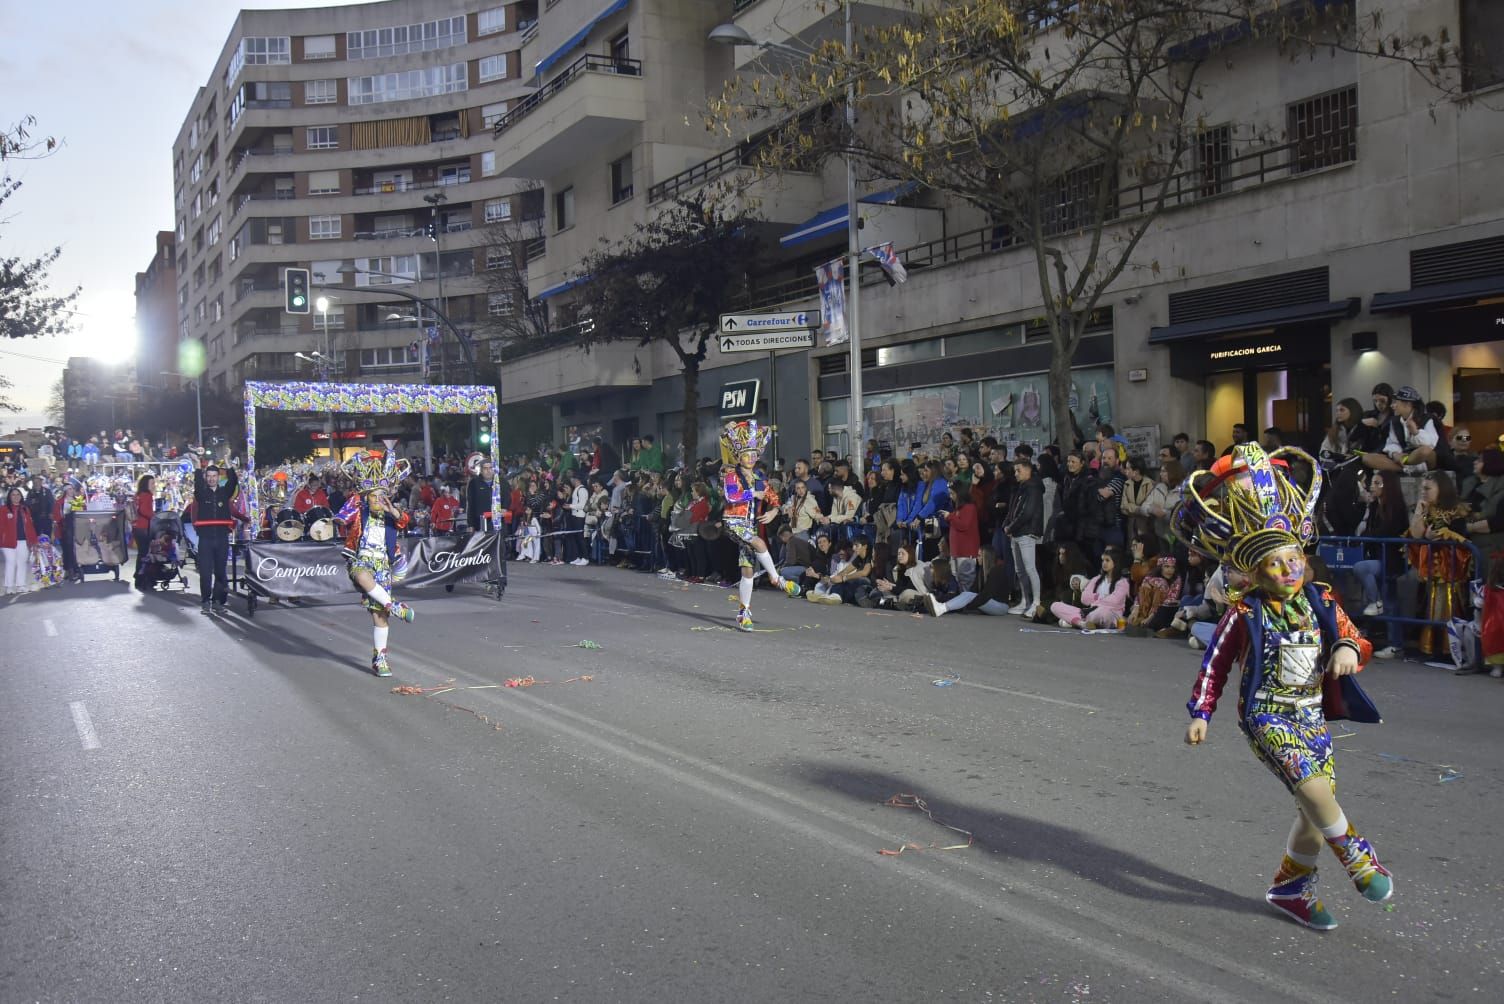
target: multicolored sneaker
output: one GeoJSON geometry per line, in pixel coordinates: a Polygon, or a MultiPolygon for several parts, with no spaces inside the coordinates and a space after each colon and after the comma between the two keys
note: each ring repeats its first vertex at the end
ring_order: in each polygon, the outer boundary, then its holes
{"type": "Polygon", "coordinates": [[[1335,929],[1339,924],[1316,895],[1317,873],[1314,869],[1308,873],[1297,877],[1285,883],[1272,886],[1266,893],[1266,900],[1278,910],[1304,926],[1316,930],[1324,931],[1335,929]]]}
{"type": "Polygon", "coordinates": [[[786,578],[782,580],[781,589],[791,598],[797,598],[802,595],[803,591],[800,585],[796,581],[786,578]]]}
{"type": "Polygon", "coordinates": [[[753,629],[753,621],[751,617],[749,609],[745,607],[740,607],[736,620],[738,630],[750,633],[753,629]]]}
{"type": "Polygon", "coordinates": [[[1347,833],[1343,836],[1327,839],[1329,844],[1353,881],[1355,887],[1363,897],[1371,902],[1381,903],[1389,899],[1393,892],[1392,873],[1380,863],[1372,846],[1366,839],[1360,836],[1349,826],[1347,833]]]}
{"type": "Polygon", "coordinates": [[[394,601],[388,608],[389,615],[394,616],[408,623],[412,623],[415,619],[415,610],[409,605],[404,602],[398,601],[394,601]]]}
{"type": "Polygon", "coordinates": [[[390,677],[392,674],[387,661],[387,653],[385,649],[373,650],[372,667],[374,674],[378,677],[390,677]]]}

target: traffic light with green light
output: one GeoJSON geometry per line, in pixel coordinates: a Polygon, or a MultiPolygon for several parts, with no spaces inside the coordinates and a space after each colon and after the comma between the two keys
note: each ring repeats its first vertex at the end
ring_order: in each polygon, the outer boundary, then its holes
{"type": "Polygon", "coordinates": [[[310,288],[310,270],[303,268],[286,268],[285,273],[286,312],[292,314],[307,314],[311,313],[310,288]]]}
{"type": "Polygon", "coordinates": [[[491,420],[489,415],[481,415],[479,421],[479,425],[478,442],[481,447],[489,447],[492,441],[492,437],[491,420]]]}

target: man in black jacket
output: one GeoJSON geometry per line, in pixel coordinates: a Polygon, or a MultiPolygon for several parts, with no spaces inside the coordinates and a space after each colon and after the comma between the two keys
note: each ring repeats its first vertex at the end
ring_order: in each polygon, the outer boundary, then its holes
{"type": "Polygon", "coordinates": [[[1022,596],[1020,602],[1008,610],[1011,614],[1029,616],[1043,602],[1036,556],[1036,549],[1044,531],[1044,486],[1036,476],[1032,462],[1021,460],[1013,464],[1016,482],[1003,528],[1011,541],[1016,576],[1022,596]]]}
{"type": "Polygon", "coordinates": [[[198,536],[197,560],[202,614],[214,613],[224,614],[229,584],[226,569],[229,552],[230,533],[235,523],[230,504],[238,489],[238,477],[233,469],[226,471],[222,481],[220,468],[214,465],[202,466],[203,462],[195,456],[193,512],[192,521],[198,536]]]}
{"type": "Polygon", "coordinates": [[[1101,484],[1086,465],[1084,456],[1078,451],[1073,451],[1066,457],[1066,471],[1059,490],[1059,513],[1053,538],[1056,543],[1076,542],[1089,560],[1099,559],[1101,553],[1102,507],[1098,494],[1101,484]]]}
{"type": "Polygon", "coordinates": [[[494,463],[486,459],[481,466],[480,476],[470,479],[467,488],[467,502],[466,513],[470,532],[490,530],[494,525],[494,519],[487,518],[492,516],[493,500],[493,487],[496,475],[494,463]]]}

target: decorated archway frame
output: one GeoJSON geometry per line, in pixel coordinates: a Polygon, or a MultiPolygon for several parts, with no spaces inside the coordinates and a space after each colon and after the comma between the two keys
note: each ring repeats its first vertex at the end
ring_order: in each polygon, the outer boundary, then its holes
{"type": "MultiPolygon", "coordinates": [[[[345,414],[382,414],[489,415],[493,432],[490,450],[492,462],[500,469],[498,451],[499,429],[497,389],[490,386],[408,384],[293,382],[263,382],[247,381],[244,388],[245,418],[247,434],[246,467],[248,474],[255,471],[256,428],[255,413],[257,408],[286,412],[329,412],[345,414]]],[[[247,494],[246,505],[252,528],[260,526],[259,485],[255,476],[248,476],[240,483],[247,494]]],[[[492,512],[502,512],[501,479],[497,477],[492,486],[492,512]]]]}

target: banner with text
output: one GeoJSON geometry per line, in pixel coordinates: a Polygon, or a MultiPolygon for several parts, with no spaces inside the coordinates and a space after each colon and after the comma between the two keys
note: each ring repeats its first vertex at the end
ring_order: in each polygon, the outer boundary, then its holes
{"type": "MultiPolygon", "coordinates": [[[[338,544],[284,543],[255,542],[247,546],[246,577],[251,590],[263,596],[312,598],[350,594],[355,590],[348,577],[346,561],[338,544]]],[[[396,587],[400,590],[424,589],[505,578],[500,539],[495,532],[477,532],[464,539],[451,536],[399,538],[399,545],[406,558],[407,571],[396,587]]]]}

